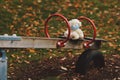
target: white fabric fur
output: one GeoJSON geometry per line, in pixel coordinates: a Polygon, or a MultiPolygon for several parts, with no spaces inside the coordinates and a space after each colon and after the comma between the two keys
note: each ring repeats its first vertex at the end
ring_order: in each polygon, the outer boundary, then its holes
{"type": "MultiPolygon", "coordinates": [[[[80,30],[81,22],[78,19],[73,19],[69,21],[70,27],[71,28],[71,34],[70,34],[70,37],[71,39],[76,40],[76,39],[83,39],[84,38],[84,35],[81,29],[80,30]],[[75,25],[77,25],[76,27],[75,25]],[[73,28],[74,27],[74,28],[73,28]],[[74,29],[74,30],[73,29],[74,29]]],[[[68,30],[67,30],[64,32],[64,35],[66,37],[68,36],[68,30]]]]}

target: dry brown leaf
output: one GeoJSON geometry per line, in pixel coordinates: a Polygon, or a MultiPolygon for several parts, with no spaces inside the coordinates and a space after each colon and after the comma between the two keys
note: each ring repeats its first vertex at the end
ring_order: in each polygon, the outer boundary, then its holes
{"type": "Polygon", "coordinates": [[[113,42],[108,42],[109,46],[115,48],[117,47],[117,45],[112,43],[113,42]]]}
{"type": "Polygon", "coordinates": [[[28,64],[31,63],[29,61],[25,60],[24,62],[28,64]]]}
{"type": "Polygon", "coordinates": [[[60,68],[63,70],[67,71],[68,69],[65,67],[61,66],[60,68]]]}

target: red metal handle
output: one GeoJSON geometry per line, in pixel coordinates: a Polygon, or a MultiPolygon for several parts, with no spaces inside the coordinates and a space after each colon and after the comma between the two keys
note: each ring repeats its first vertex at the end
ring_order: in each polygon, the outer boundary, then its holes
{"type": "Polygon", "coordinates": [[[67,25],[68,31],[68,35],[66,39],[64,40],[62,40],[58,41],[56,45],[58,46],[56,47],[64,47],[66,42],[68,41],[70,37],[70,33],[71,31],[70,30],[70,26],[68,22],[67,18],[60,14],[56,14],[58,13],[54,14],[51,14],[53,15],[49,16],[45,22],[45,34],[49,39],[50,37],[50,36],[48,32],[48,22],[52,17],[56,16],[61,17],[64,21],[65,19],[65,21],[67,25]]]}
{"type": "Polygon", "coordinates": [[[84,44],[85,47],[88,48],[90,47],[90,44],[94,42],[96,37],[96,27],[94,23],[91,19],[90,19],[86,17],[82,16],[77,19],[81,20],[85,20],[89,21],[92,26],[94,31],[92,32],[94,32],[93,35],[93,39],[92,40],[85,43],[84,44]]]}

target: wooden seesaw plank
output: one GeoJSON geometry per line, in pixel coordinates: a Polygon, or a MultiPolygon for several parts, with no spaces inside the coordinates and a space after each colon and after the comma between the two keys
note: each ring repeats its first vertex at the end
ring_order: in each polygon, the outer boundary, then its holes
{"type": "MultiPolygon", "coordinates": [[[[57,38],[49,38],[51,39],[46,38],[34,37],[21,37],[21,40],[0,40],[0,48],[56,48],[56,44],[58,40],[63,40],[65,39],[57,38]]],[[[72,42],[68,41],[65,46],[65,47],[62,48],[68,48],[79,49],[83,46],[81,46],[81,42],[77,42],[77,44],[75,44],[72,42]]]]}
{"type": "MultiPolygon", "coordinates": [[[[35,37],[27,37],[13,36],[2,36],[4,35],[0,36],[0,48],[57,48],[56,45],[56,43],[60,40],[64,40],[65,38],[63,37],[57,38],[53,38],[47,39],[49,38],[35,37]]],[[[82,40],[71,40],[67,41],[66,45],[64,45],[66,46],[61,48],[67,48],[78,49],[82,49],[83,47],[83,45],[84,41],[88,41],[93,39],[89,37],[86,38],[82,40]]],[[[90,47],[95,48],[101,46],[97,43],[101,43],[101,41],[105,42],[105,41],[104,39],[96,38],[95,42],[93,43],[95,44],[90,47]]]]}

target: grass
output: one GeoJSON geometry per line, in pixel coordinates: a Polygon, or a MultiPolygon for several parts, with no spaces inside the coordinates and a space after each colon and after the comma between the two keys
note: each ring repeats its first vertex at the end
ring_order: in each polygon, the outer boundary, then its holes
{"type": "MultiPolygon", "coordinates": [[[[109,41],[107,43],[103,43],[102,46],[101,51],[104,53],[108,53],[108,54],[112,53],[116,53],[120,54],[120,30],[120,25],[116,25],[117,21],[119,21],[120,19],[120,12],[119,14],[120,8],[120,1],[118,0],[105,0],[107,1],[101,0],[91,0],[93,1],[85,0],[39,0],[0,0],[0,13],[1,11],[0,18],[0,30],[1,34],[5,34],[5,33],[9,34],[13,34],[14,33],[21,36],[36,36],[45,37],[44,30],[44,22],[50,14],[58,13],[62,14],[70,20],[70,19],[74,18],[78,18],[80,16],[85,16],[90,18],[94,20],[97,27],[98,33],[97,37],[103,38],[109,41]],[[31,33],[31,35],[28,35],[25,30],[29,30],[31,33]],[[32,30],[35,29],[35,31],[32,30]]],[[[64,50],[40,49],[34,49],[36,50],[30,49],[17,49],[13,50],[7,50],[9,61],[10,64],[19,63],[16,65],[23,63],[27,63],[27,61],[37,60],[41,60],[40,59],[52,56],[63,56],[68,53],[71,52],[72,54],[82,52],[79,50],[64,50]],[[30,51],[33,50],[33,52],[30,51]]],[[[49,29],[50,32],[52,37],[57,37],[65,31],[66,29],[65,23],[61,21],[55,21],[56,17],[54,20],[53,18],[49,24],[51,26],[49,29]]],[[[90,30],[89,30],[85,27],[90,25],[89,24],[85,24],[82,28],[83,29],[85,33],[89,33],[90,30]]]]}

